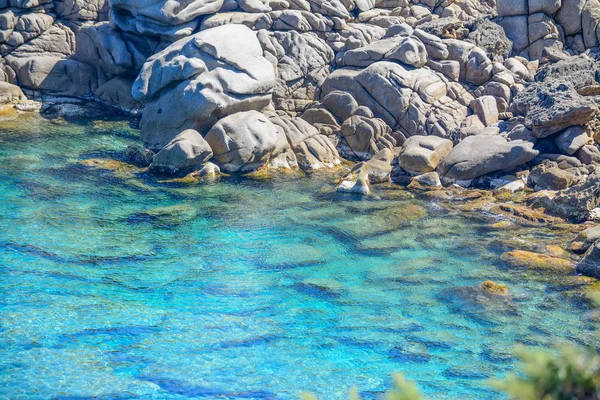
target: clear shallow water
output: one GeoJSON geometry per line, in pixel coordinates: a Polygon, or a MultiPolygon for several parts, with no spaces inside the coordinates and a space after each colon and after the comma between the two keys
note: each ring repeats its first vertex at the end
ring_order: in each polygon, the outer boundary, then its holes
{"type": "Polygon", "coordinates": [[[123,169],[114,172],[81,166],[82,159],[114,157],[137,136],[125,123],[107,122],[63,125],[28,116],[0,123],[0,398],[249,398],[290,399],[307,389],[324,399],[344,399],[351,386],[357,386],[368,398],[388,387],[390,373],[402,372],[433,399],[503,399],[484,382],[515,368],[511,350],[518,344],[547,347],[559,339],[597,346],[585,304],[578,291],[555,278],[511,270],[497,260],[499,255],[527,237],[553,239],[552,233],[542,229],[512,232],[491,230],[487,220],[462,216],[398,191],[380,191],[381,198],[362,201],[334,194],[330,182],[316,178],[265,181],[227,180],[211,184],[187,186],[146,181],[123,169]],[[507,283],[513,297],[496,301],[476,294],[470,287],[488,279],[507,283]]]}

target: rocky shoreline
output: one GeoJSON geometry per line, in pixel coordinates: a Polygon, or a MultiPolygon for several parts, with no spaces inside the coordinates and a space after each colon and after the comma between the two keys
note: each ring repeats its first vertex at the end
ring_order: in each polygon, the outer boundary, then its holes
{"type": "MultiPolygon", "coordinates": [[[[520,201],[500,211],[535,220],[557,217],[576,223],[600,220],[600,135],[598,107],[600,103],[600,4],[579,0],[499,1],[360,0],[8,0],[0,5],[0,101],[23,111],[39,111],[49,118],[76,118],[122,113],[137,119],[142,144],[124,149],[122,159],[151,173],[189,180],[212,179],[221,174],[251,174],[328,171],[334,176],[342,174],[337,191],[370,195],[372,185],[393,182],[436,197],[459,193],[491,193],[520,201]]],[[[571,250],[584,255],[576,271],[600,278],[600,236],[593,226],[576,239],[571,250]]]]}

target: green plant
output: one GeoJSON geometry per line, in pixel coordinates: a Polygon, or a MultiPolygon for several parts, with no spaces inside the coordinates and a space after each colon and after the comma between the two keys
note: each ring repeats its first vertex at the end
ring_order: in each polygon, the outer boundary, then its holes
{"type": "MultiPolygon", "coordinates": [[[[388,400],[423,400],[415,384],[405,379],[402,374],[393,374],[393,388],[386,392],[385,399],[388,400]]],[[[349,396],[349,400],[362,400],[356,388],[351,388],[349,396]]],[[[300,396],[302,400],[317,400],[313,393],[304,393],[300,396]]]]}
{"type": "Polygon", "coordinates": [[[529,349],[521,347],[515,351],[522,364],[523,377],[512,374],[503,380],[496,380],[492,382],[493,386],[507,393],[511,398],[519,400],[595,400],[600,399],[600,357],[595,350],[582,348],[578,346],[571,345],[558,347],[558,355],[543,351],[529,349]]]}
{"type": "Polygon", "coordinates": [[[392,389],[386,393],[386,400],[421,400],[422,398],[415,384],[406,380],[402,374],[395,374],[393,377],[393,383],[394,385],[392,389]]]}

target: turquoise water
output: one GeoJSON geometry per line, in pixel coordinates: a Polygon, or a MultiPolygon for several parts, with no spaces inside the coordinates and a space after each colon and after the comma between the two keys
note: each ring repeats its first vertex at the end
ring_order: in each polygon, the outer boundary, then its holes
{"type": "Polygon", "coordinates": [[[368,399],[387,387],[392,372],[402,372],[432,399],[495,399],[504,397],[488,388],[485,380],[505,374],[516,366],[511,351],[518,344],[548,347],[558,339],[596,346],[594,326],[580,292],[560,279],[510,269],[498,261],[498,255],[530,237],[553,241],[553,233],[544,229],[500,231],[489,228],[492,221],[448,210],[403,191],[379,188],[376,197],[365,201],[335,194],[330,179],[319,177],[262,181],[224,179],[215,183],[192,185],[155,182],[123,167],[114,171],[82,165],[83,159],[115,158],[126,145],[135,141],[138,133],[120,122],[55,123],[31,116],[0,123],[0,398],[114,399],[143,398],[172,399],[199,398],[291,399],[308,389],[323,399],[345,399],[350,387],[357,386],[368,399]],[[487,298],[471,288],[487,279],[507,283],[513,296],[505,299],[487,298]]]}

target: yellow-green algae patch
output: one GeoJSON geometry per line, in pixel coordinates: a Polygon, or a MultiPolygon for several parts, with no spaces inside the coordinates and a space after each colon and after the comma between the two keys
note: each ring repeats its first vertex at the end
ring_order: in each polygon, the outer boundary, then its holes
{"type": "Polygon", "coordinates": [[[551,256],[544,254],[522,250],[512,250],[501,255],[500,259],[515,267],[524,267],[528,269],[536,270],[549,271],[559,273],[567,273],[572,272],[575,266],[575,262],[571,260],[551,256]]]}
{"type": "Polygon", "coordinates": [[[500,295],[504,296],[509,294],[509,291],[507,286],[503,284],[499,284],[494,282],[490,280],[485,280],[481,285],[482,288],[488,293],[495,295],[500,295]]]}

